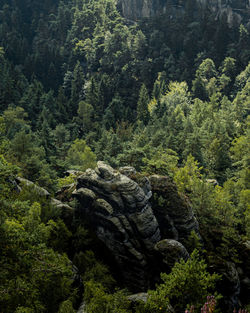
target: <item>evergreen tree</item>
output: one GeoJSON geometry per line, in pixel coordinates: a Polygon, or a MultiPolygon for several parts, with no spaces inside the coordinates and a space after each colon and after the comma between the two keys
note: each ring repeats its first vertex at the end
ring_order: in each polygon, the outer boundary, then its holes
{"type": "Polygon", "coordinates": [[[145,85],[143,83],[140,89],[139,96],[139,98],[137,104],[137,119],[138,121],[142,121],[145,125],[148,123],[149,117],[148,105],[150,101],[147,89],[145,85]]]}
{"type": "Polygon", "coordinates": [[[66,160],[72,170],[73,169],[84,171],[89,168],[94,168],[96,165],[96,158],[95,154],[91,151],[90,147],[87,146],[85,141],[81,139],[76,139],[73,143],[68,151],[66,160]]]}

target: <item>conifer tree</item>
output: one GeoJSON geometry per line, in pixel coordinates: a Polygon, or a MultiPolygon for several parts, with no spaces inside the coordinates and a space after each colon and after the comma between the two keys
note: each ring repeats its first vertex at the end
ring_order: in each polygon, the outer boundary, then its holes
{"type": "Polygon", "coordinates": [[[139,98],[137,104],[137,119],[138,121],[142,121],[145,125],[147,124],[149,120],[149,116],[148,105],[150,101],[147,88],[146,88],[145,84],[142,84],[139,94],[139,98]]]}

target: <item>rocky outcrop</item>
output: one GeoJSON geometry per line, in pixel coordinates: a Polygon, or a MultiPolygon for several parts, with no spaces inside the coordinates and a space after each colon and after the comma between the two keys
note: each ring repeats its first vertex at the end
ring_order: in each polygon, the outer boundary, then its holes
{"type": "MultiPolygon", "coordinates": [[[[136,293],[138,294],[133,294],[127,297],[130,302],[130,308],[134,313],[136,310],[136,306],[140,303],[146,303],[149,297],[148,293],[136,293]]],[[[173,313],[175,312],[173,308],[170,304],[167,304],[167,312],[169,313],[173,313]]]]}
{"type": "MultiPolygon", "coordinates": [[[[72,207],[65,203],[57,199],[51,197],[51,194],[44,188],[43,188],[31,181],[21,177],[16,177],[14,182],[16,187],[17,191],[20,192],[25,188],[29,188],[29,191],[36,195],[36,196],[47,199],[48,203],[50,202],[53,207],[58,209],[60,212],[60,216],[67,225],[71,225],[73,220],[74,213],[74,209],[72,207]]],[[[72,185],[64,186],[58,194],[59,198],[61,195],[61,197],[63,201],[65,201],[65,189],[71,197],[71,195],[73,190],[75,186],[73,183],[72,185]],[[64,196],[63,198],[62,196],[63,194],[64,196]]]]}
{"type": "Polygon", "coordinates": [[[52,198],[51,200],[51,204],[56,208],[60,210],[60,216],[62,219],[68,226],[72,225],[74,214],[74,209],[70,206],[67,204],[60,201],[56,199],[52,198]]]}
{"type": "Polygon", "coordinates": [[[83,302],[80,306],[78,310],[77,309],[77,313],[87,313],[86,308],[86,304],[83,302]]]}
{"type": "Polygon", "coordinates": [[[121,270],[125,285],[136,291],[149,289],[151,280],[156,276],[156,272],[162,271],[166,265],[165,269],[181,258],[187,259],[188,255],[182,244],[173,240],[160,241],[164,238],[185,240],[192,229],[197,230],[198,226],[190,206],[184,199],[180,198],[177,191],[167,178],[157,176],[137,178],[134,168],[122,168],[119,172],[102,162],[98,162],[96,170],[89,169],[82,175],[78,177],[76,189],[72,195],[78,199],[79,204],[78,213],[88,219],[90,225],[94,230],[97,236],[111,252],[121,270]],[[152,192],[160,192],[157,188],[165,187],[161,191],[166,202],[160,213],[159,206],[151,206],[152,192]],[[165,228],[172,226],[176,231],[167,233],[170,237],[165,237],[165,228]],[[168,201],[174,201],[171,205],[168,201]],[[170,195],[174,191],[174,195],[170,195]]]}
{"type": "Polygon", "coordinates": [[[190,203],[187,198],[183,195],[179,194],[176,186],[169,177],[156,175],[153,175],[149,177],[153,195],[152,202],[153,211],[156,217],[159,222],[160,227],[163,238],[172,238],[181,242],[184,243],[193,229],[198,235],[198,223],[195,217],[190,203]]]}
{"type": "Polygon", "coordinates": [[[131,20],[136,20],[147,17],[152,17],[165,14],[171,18],[175,18],[182,17],[187,11],[191,10],[193,16],[197,16],[203,14],[207,9],[212,16],[216,19],[225,14],[227,18],[229,25],[244,23],[246,24],[249,23],[250,13],[250,0],[191,0],[187,1],[181,0],[118,0],[118,7],[119,9],[125,17],[131,20]]]}
{"type": "Polygon", "coordinates": [[[87,216],[99,239],[104,242],[107,248],[111,251],[122,270],[125,282],[132,287],[141,289],[148,288],[148,283],[150,280],[150,272],[149,270],[150,260],[154,246],[160,239],[160,232],[158,223],[153,213],[149,200],[151,196],[151,190],[143,189],[135,182],[126,176],[116,171],[109,166],[99,161],[98,166],[96,170],[89,169],[81,176],[78,179],[77,189],[73,194],[79,201],[81,205],[80,209],[87,216]]]}
{"type": "Polygon", "coordinates": [[[122,277],[125,286],[136,292],[146,290],[151,287],[153,283],[159,279],[160,272],[169,271],[175,263],[181,259],[187,260],[189,256],[183,244],[192,230],[198,231],[198,225],[194,216],[191,206],[185,197],[179,195],[175,185],[168,177],[156,175],[146,177],[139,174],[131,167],[124,167],[116,170],[102,162],[98,162],[95,170],[89,169],[82,173],[77,173],[78,177],[76,182],[61,188],[56,194],[57,200],[51,197],[48,191],[23,178],[16,178],[16,183],[20,191],[23,186],[27,186],[39,196],[44,197],[56,208],[60,210],[61,217],[68,226],[72,225],[74,217],[81,218],[89,222],[89,227],[93,229],[100,240],[110,252],[122,277]],[[75,197],[78,201],[77,211],[67,204],[75,197]]]}
{"type": "Polygon", "coordinates": [[[50,197],[50,193],[45,189],[39,186],[33,182],[27,179],[20,177],[16,177],[15,180],[21,191],[22,187],[28,187],[32,188],[33,192],[37,194],[39,196],[43,197],[48,198],[50,197]]]}
{"type": "Polygon", "coordinates": [[[229,262],[224,259],[217,257],[217,259],[214,265],[214,269],[217,273],[221,275],[221,280],[218,281],[217,285],[217,289],[219,293],[223,293],[223,299],[221,305],[223,308],[223,312],[233,312],[234,308],[237,308],[239,304],[239,300],[240,290],[241,288],[239,275],[236,268],[235,264],[233,262],[229,262]]]}
{"type": "Polygon", "coordinates": [[[135,303],[135,304],[139,302],[143,302],[146,303],[148,298],[148,293],[140,292],[142,293],[133,294],[129,296],[128,297],[129,301],[131,301],[131,303],[135,303]]]}
{"type": "Polygon", "coordinates": [[[56,198],[63,202],[70,202],[72,199],[72,193],[75,189],[76,188],[76,184],[74,183],[72,183],[67,185],[60,187],[62,188],[55,193],[56,198]]]}

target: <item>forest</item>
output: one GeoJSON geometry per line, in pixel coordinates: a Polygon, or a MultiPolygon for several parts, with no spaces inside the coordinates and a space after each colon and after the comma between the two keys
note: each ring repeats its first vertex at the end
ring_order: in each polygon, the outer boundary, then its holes
{"type": "MultiPolygon", "coordinates": [[[[250,312],[250,118],[250,25],[238,24],[229,26],[225,15],[216,20],[209,12],[194,17],[192,13],[196,0],[187,0],[185,15],[175,20],[167,15],[141,19],[135,22],[125,19],[118,10],[116,0],[0,0],[0,313],[169,313],[250,312]],[[135,290],[123,282],[114,261],[109,259],[109,252],[85,219],[79,215],[79,203],[68,186],[77,186],[83,172],[90,168],[95,169],[99,160],[115,169],[133,167],[141,178],[152,175],[167,176],[179,196],[185,198],[192,208],[200,230],[190,232],[184,244],[189,255],[187,260],[180,259],[167,271],[160,274],[143,289],[135,290]],[[132,302],[132,294],[144,292],[147,298],[132,302]],[[59,199],[64,205],[55,205],[59,199]],[[65,196],[64,190],[71,193],[65,196]]],[[[156,199],[153,193],[153,200],[160,208],[166,205],[161,195],[156,199]]]]}

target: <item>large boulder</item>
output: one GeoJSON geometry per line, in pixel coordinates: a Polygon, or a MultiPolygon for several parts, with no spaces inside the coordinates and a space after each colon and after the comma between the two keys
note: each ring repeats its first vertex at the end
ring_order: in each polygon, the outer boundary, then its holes
{"type": "Polygon", "coordinates": [[[155,250],[159,252],[162,256],[163,258],[163,262],[170,268],[172,268],[176,262],[180,262],[181,258],[185,261],[187,261],[189,257],[189,255],[185,247],[179,242],[175,240],[171,239],[166,239],[159,241],[155,246],[155,250]]]}

